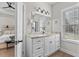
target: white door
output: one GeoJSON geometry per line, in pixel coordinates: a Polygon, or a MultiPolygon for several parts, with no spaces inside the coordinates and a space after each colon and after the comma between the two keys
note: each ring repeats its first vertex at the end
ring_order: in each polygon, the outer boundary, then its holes
{"type": "Polygon", "coordinates": [[[23,50],[22,44],[23,46],[23,3],[22,2],[18,2],[17,4],[16,2],[16,7],[17,5],[16,10],[16,18],[17,22],[16,31],[16,40],[17,44],[15,46],[15,56],[18,57],[22,57],[23,56],[22,52],[23,52],[22,48],[23,50]]]}

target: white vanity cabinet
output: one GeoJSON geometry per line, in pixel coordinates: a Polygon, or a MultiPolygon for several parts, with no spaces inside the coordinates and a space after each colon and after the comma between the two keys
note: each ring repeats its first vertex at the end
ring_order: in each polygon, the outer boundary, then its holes
{"type": "Polygon", "coordinates": [[[59,40],[60,36],[61,35],[57,34],[55,35],[44,35],[42,36],[43,35],[39,36],[31,37],[33,36],[29,37],[31,36],[27,37],[26,42],[27,42],[26,46],[26,50],[25,51],[27,52],[25,52],[28,58],[29,57],[42,57],[46,56],[46,57],[50,55],[58,50],[59,50],[60,44],[60,38],[59,40]]]}

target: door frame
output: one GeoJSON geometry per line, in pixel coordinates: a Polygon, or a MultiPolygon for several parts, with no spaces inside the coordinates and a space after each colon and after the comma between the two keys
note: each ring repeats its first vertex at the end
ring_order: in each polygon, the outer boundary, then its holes
{"type": "MultiPolygon", "coordinates": [[[[15,9],[16,7],[15,13],[16,25],[16,29],[15,27],[16,31],[15,41],[22,40],[23,42],[24,36],[23,38],[24,34],[23,36],[24,30],[24,11],[23,13],[24,10],[23,5],[24,7],[23,2],[17,2],[15,3],[16,5],[15,9]]],[[[22,57],[23,55],[22,56],[23,50],[22,51],[23,47],[22,45],[24,44],[20,43],[21,44],[18,43],[16,44],[15,45],[15,56],[13,57],[22,57]],[[21,46],[20,47],[20,45],[21,45],[21,46]]]]}

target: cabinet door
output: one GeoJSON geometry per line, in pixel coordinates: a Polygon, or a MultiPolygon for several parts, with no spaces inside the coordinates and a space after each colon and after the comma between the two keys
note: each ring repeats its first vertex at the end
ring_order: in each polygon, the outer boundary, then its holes
{"type": "Polygon", "coordinates": [[[54,42],[55,37],[53,36],[49,36],[51,37],[46,37],[45,42],[45,56],[49,56],[51,54],[55,52],[55,40],[54,42]]]}
{"type": "Polygon", "coordinates": [[[55,37],[54,36],[50,36],[52,37],[49,37],[49,54],[56,52],[55,51],[55,40],[54,42],[55,37]]]}
{"type": "Polygon", "coordinates": [[[51,39],[49,42],[49,52],[50,54],[54,52],[55,50],[55,45],[53,41],[51,39]]]}

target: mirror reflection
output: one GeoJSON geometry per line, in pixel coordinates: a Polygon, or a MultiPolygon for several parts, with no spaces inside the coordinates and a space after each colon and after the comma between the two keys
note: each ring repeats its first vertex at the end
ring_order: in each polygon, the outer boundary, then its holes
{"type": "Polygon", "coordinates": [[[43,33],[43,34],[47,32],[48,30],[48,29],[50,22],[50,18],[48,17],[37,15],[36,14],[33,18],[31,23],[32,27],[32,33],[43,33]]]}

